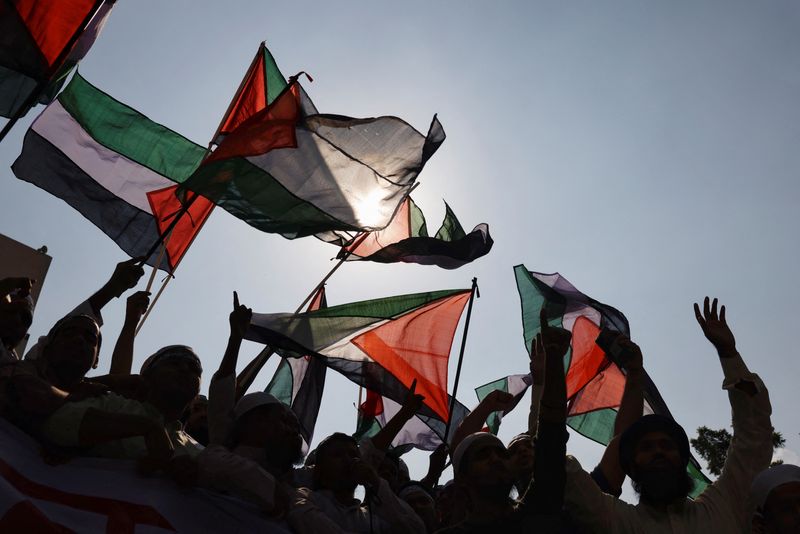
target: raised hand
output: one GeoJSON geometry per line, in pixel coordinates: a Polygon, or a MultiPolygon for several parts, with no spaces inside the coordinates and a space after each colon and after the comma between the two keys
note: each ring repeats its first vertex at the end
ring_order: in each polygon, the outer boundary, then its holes
{"type": "Polygon", "coordinates": [[[414,379],[404,402],[400,410],[406,418],[411,418],[419,411],[423,404],[425,397],[415,392],[417,383],[417,379],[414,379]]]}
{"type": "Polygon", "coordinates": [[[150,292],[144,291],[139,291],[134,293],[127,299],[126,308],[125,322],[137,326],[139,321],[146,311],[150,303],[150,292]]]}
{"type": "Polygon", "coordinates": [[[550,326],[547,320],[546,311],[543,306],[540,312],[540,326],[543,346],[547,355],[553,357],[557,356],[561,357],[565,355],[570,346],[571,338],[571,333],[563,328],[550,326]]]}
{"type": "Polygon", "coordinates": [[[131,288],[135,287],[139,280],[144,274],[144,269],[138,264],[143,258],[134,258],[121,262],[117,264],[113,273],[106,286],[114,296],[119,297],[122,293],[131,288]]]}
{"type": "Polygon", "coordinates": [[[229,316],[229,320],[231,332],[231,336],[241,339],[243,338],[252,318],[252,310],[249,308],[239,303],[238,295],[235,290],[233,293],[233,310],[229,316]]]}
{"type": "Polygon", "coordinates": [[[501,411],[505,412],[513,408],[515,397],[513,394],[500,390],[493,390],[486,396],[482,402],[490,412],[501,411]]]}
{"type": "Polygon", "coordinates": [[[373,488],[378,486],[380,478],[376,470],[366,462],[359,458],[360,459],[355,460],[352,468],[354,477],[357,483],[368,488],[373,488]]]}
{"type": "Polygon", "coordinates": [[[542,333],[536,335],[536,336],[532,343],[530,358],[530,370],[534,384],[540,386],[544,384],[545,376],[545,361],[546,353],[542,339],[542,333]]]}
{"type": "Polygon", "coordinates": [[[736,353],[735,338],[726,321],[726,309],[723,304],[717,313],[718,299],[714,298],[710,306],[709,303],[709,297],[705,297],[702,314],[698,303],[693,304],[696,318],[706,338],[712,343],[719,353],[720,357],[728,357],[732,356],[736,353]]]}

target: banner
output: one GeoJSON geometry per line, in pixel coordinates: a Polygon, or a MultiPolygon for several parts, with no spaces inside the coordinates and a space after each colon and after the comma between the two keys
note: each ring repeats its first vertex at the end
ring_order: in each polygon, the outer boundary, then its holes
{"type": "Polygon", "coordinates": [[[26,532],[44,534],[68,532],[122,534],[150,534],[176,532],[207,533],[289,533],[287,525],[268,520],[256,507],[226,496],[197,489],[181,488],[169,479],[157,477],[147,478],[136,473],[134,462],[93,458],[77,458],[59,465],[48,465],[41,458],[39,444],[5,420],[0,419],[0,448],[3,452],[0,462],[0,532],[26,532]]]}

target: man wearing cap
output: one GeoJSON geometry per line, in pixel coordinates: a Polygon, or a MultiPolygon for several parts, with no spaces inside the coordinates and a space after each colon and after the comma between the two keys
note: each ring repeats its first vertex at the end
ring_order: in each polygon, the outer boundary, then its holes
{"type": "Polygon", "coordinates": [[[314,490],[303,488],[297,490],[287,519],[294,532],[301,534],[342,534],[347,533],[370,534],[392,534],[425,533],[425,524],[409,505],[394,494],[386,480],[380,477],[375,469],[362,458],[358,442],[351,436],[341,433],[335,433],[323,440],[317,448],[314,470],[314,490]],[[365,503],[355,498],[355,490],[358,485],[365,487],[365,503]]]}
{"type": "Polygon", "coordinates": [[[750,489],[750,503],[755,509],[752,520],[752,533],[757,534],[795,534],[800,532],[800,467],[795,465],[783,464],[768,468],[756,476],[750,489]]]}
{"type": "Polygon", "coordinates": [[[290,408],[268,393],[256,392],[245,395],[236,402],[236,364],[240,346],[251,319],[252,311],[238,302],[238,296],[234,291],[233,310],[229,316],[230,334],[227,348],[218,370],[212,378],[209,390],[208,421],[209,445],[198,458],[200,469],[199,483],[203,486],[227,492],[255,503],[270,515],[283,514],[288,506],[294,474],[294,466],[302,461],[302,439],[297,418],[290,408]]]}
{"type": "Polygon", "coordinates": [[[203,448],[184,432],[179,419],[199,391],[202,368],[200,360],[191,348],[183,345],[173,345],[162,348],[145,361],[141,369],[142,389],[137,396],[141,401],[111,393],[74,402],[67,402],[44,422],[42,432],[45,438],[58,446],[83,449],[86,455],[114,458],[147,459],[161,462],[172,458],[173,450],[179,455],[197,455],[203,448]]]}
{"type": "Polygon", "coordinates": [[[489,531],[511,533],[536,532],[560,533],[564,483],[564,470],[560,460],[565,453],[567,433],[564,426],[566,419],[566,386],[563,358],[569,348],[570,334],[565,330],[548,326],[544,309],[540,315],[541,333],[537,335],[532,346],[531,358],[537,358],[544,354],[546,374],[540,407],[533,480],[517,504],[508,496],[516,478],[510,466],[508,451],[500,440],[492,434],[480,432],[469,435],[456,446],[452,456],[456,494],[465,500],[466,518],[459,523],[439,531],[443,534],[475,534],[489,531]]]}
{"type": "Polygon", "coordinates": [[[690,456],[688,439],[682,428],[670,418],[658,415],[645,416],[629,427],[622,435],[619,444],[620,464],[640,495],[640,503],[634,506],[601,492],[575,458],[567,456],[567,481],[565,499],[568,511],[576,524],[590,532],[615,533],[641,532],[654,533],[733,533],[746,531],[750,524],[745,505],[749,488],[754,476],[768,465],[772,454],[771,407],[766,389],[759,377],[749,371],[736,350],[734,337],[726,322],[724,305],[717,315],[717,299],[710,305],[706,297],[703,312],[695,303],[695,316],[706,337],[717,350],[725,377],[722,388],[727,390],[732,409],[734,434],[722,474],[694,501],[686,499],[693,485],[686,472],[690,456]]]}

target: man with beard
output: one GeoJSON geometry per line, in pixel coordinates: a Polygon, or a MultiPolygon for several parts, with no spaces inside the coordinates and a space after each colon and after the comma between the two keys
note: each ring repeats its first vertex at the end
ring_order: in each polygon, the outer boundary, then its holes
{"type": "Polygon", "coordinates": [[[757,375],[750,373],[736,350],[734,337],[727,324],[724,305],[717,314],[717,298],[711,305],[706,297],[702,313],[695,303],[695,316],[704,334],[717,350],[725,377],[722,388],[727,390],[732,409],[734,435],[722,474],[694,502],[686,498],[693,485],[686,471],[690,456],[688,439],[682,428],[670,418],[654,415],[643,417],[626,430],[621,438],[619,447],[620,465],[632,480],[635,489],[640,495],[640,503],[635,506],[603,493],[573,457],[567,457],[567,482],[565,500],[572,519],[589,532],[616,533],[741,532],[749,528],[750,521],[745,506],[748,491],[754,476],[768,465],[772,454],[771,406],[765,386],[757,375]]]}
{"type": "MultiPolygon", "coordinates": [[[[82,449],[87,456],[149,460],[157,463],[170,459],[174,451],[191,456],[198,454],[202,448],[183,431],[179,419],[199,391],[202,367],[199,359],[191,348],[181,345],[163,347],[145,361],[141,370],[141,388],[133,399],[111,393],[65,404],[46,420],[42,428],[43,436],[52,443],[61,447],[82,449]]],[[[47,347],[42,357],[47,357],[47,347]]]]}
{"type": "Polygon", "coordinates": [[[567,434],[564,426],[566,419],[566,384],[563,358],[569,347],[571,337],[568,331],[549,326],[543,309],[540,315],[541,332],[533,342],[531,359],[539,358],[544,354],[545,379],[540,408],[533,473],[533,480],[525,490],[520,501],[516,503],[508,496],[515,481],[515,474],[511,468],[509,452],[497,436],[482,432],[471,434],[458,444],[452,456],[455,477],[456,497],[465,500],[466,518],[457,524],[440,530],[440,534],[476,534],[492,531],[512,534],[525,532],[556,533],[562,529],[561,512],[564,491],[564,468],[560,461],[565,452],[567,434]]]}
{"type": "Polygon", "coordinates": [[[233,310],[229,316],[230,334],[227,348],[218,370],[212,378],[209,393],[208,418],[209,445],[198,458],[200,471],[198,481],[200,485],[230,493],[255,503],[269,514],[278,515],[286,510],[294,481],[294,466],[302,462],[302,440],[298,420],[290,408],[271,395],[264,392],[256,392],[245,395],[236,403],[236,379],[235,370],[240,346],[252,316],[252,310],[239,303],[238,294],[233,292],[233,310]]]}
{"type": "Polygon", "coordinates": [[[425,525],[410,506],[396,496],[385,479],[381,478],[373,467],[362,458],[357,441],[352,437],[342,433],[334,433],[321,442],[317,448],[314,470],[314,491],[303,487],[296,493],[291,511],[287,519],[294,532],[301,534],[392,534],[425,533],[425,525]],[[364,487],[366,496],[364,503],[355,498],[355,488],[360,485],[364,487]]]}

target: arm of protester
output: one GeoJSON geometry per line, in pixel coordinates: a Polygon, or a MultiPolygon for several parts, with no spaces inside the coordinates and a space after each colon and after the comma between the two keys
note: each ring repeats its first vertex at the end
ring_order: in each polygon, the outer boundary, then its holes
{"type": "Polygon", "coordinates": [[[129,375],[131,372],[134,353],[134,342],[136,333],[136,329],[141,318],[147,309],[150,303],[149,297],[151,293],[144,291],[140,291],[131,295],[127,300],[125,319],[121,330],[113,351],[109,374],[115,375],[129,375]]]}
{"type": "Polygon", "coordinates": [[[493,412],[510,410],[514,405],[515,397],[510,393],[499,390],[494,390],[489,393],[462,421],[454,435],[449,447],[450,451],[454,451],[462,440],[473,433],[479,432],[483,429],[487,419],[493,412]]]}
{"type": "Polygon", "coordinates": [[[545,378],[541,404],[540,418],[535,447],[536,453],[534,462],[533,483],[523,498],[523,507],[531,514],[548,516],[557,520],[562,510],[565,481],[564,464],[559,460],[565,456],[567,435],[565,427],[567,411],[567,392],[564,365],[564,357],[569,348],[571,336],[567,330],[548,326],[544,309],[540,312],[541,333],[534,338],[533,348],[537,353],[545,352],[545,378]]]}
{"type": "Polygon", "coordinates": [[[448,454],[448,448],[446,443],[442,443],[432,452],[429,458],[429,468],[427,473],[420,483],[431,491],[437,486],[442,473],[444,471],[448,454]]]}
{"type": "Polygon", "coordinates": [[[374,446],[377,450],[384,451],[388,450],[393,440],[397,436],[404,426],[421,408],[425,397],[416,393],[417,380],[414,379],[404,402],[400,409],[371,439],[374,446]]]}
{"type": "Polygon", "coordinates": [[[236,368],[239,352],[243,338],[252,317],[252,310],[239,302],[238,295],[234,290],[233,295],[233,309],[229,316],[230,333],[226,349],[217,371],[212,377],[209,389],[208,420],[209,434],[209,443],[224,444],[229,433],[231,423],[230,416],[236,401],[236,368]]]}
{"type": "Polygon", "coordinates": [[[91,308],[92,314],[97,318],[99,323],[101,323],[101,311],[112,299],[120,296],[127,290],[136,286],[137,283],[144,274],[144,269],[137,263],[141,262],[142,258],[133,258],[119,263],[118,263],[109,280],[96,292],[87,301],[91,308]]]}
{"type": "Polygon", "coordinates": [[[358,483],[366,488],[367,500],[373,495],[369,509],[381,522],[381,532],[404,534],[410,532],[425,532],[425,526],[423,522],[410,506],[399,498],[391,489],[387,481],[379,477],[375,469],[363,460],[359,460],[354,467],[358,483]]]}
{"type": "MultiPolygon", "coordinates": [[[[614,433],[615,437],[610,441],[597,468],[600,472],[601,489],[613,495],[620,495],[625,478],[625,474],[619,462],[619,438],[623,432],[642,416],[643,408],[644,371],[642,364],[642,354],[640,348],[625,336],[621,335],[613,342],[620,348],[619,355],[620,361],[626,372],[626,380],[622,398],[615,422],[614,433]]],[[[597,473],[593,471],[593,477],[597,477],[597,473]]]]}
{"type": "Polygon", "coordinates": [[[528,435],[532,437],[536,436],[539,420],[539,412],[545,379],[545,355],[543,351],[536,351],[533,345],[530,355],[530,370],[532,378],[531,397],[531,402],[528,420],[528,435]]]}
{"type": "Polygon", "coordinates": [[[773,429],[770,418],[771,408],[768,392],[758,375],[750,372],[736,349],[735,338],[727,323],[725,305],[717,312],[718,300],[714,299],[710,306],[706,296],[702,313],[698,304],[694,304],[695,316],[705,336],[717,350],[724,373],[723,389],[727,389],[732,411],[733,435],[722,473],[712,485],[714,491],[707,490],[698,498],[699,502],[714,506],[734,503],[745,502],[754,476],[769,466],[773,451],[772,442],[773,429]],[[713,502],[720,499],[721,503],[713,502]]]}

